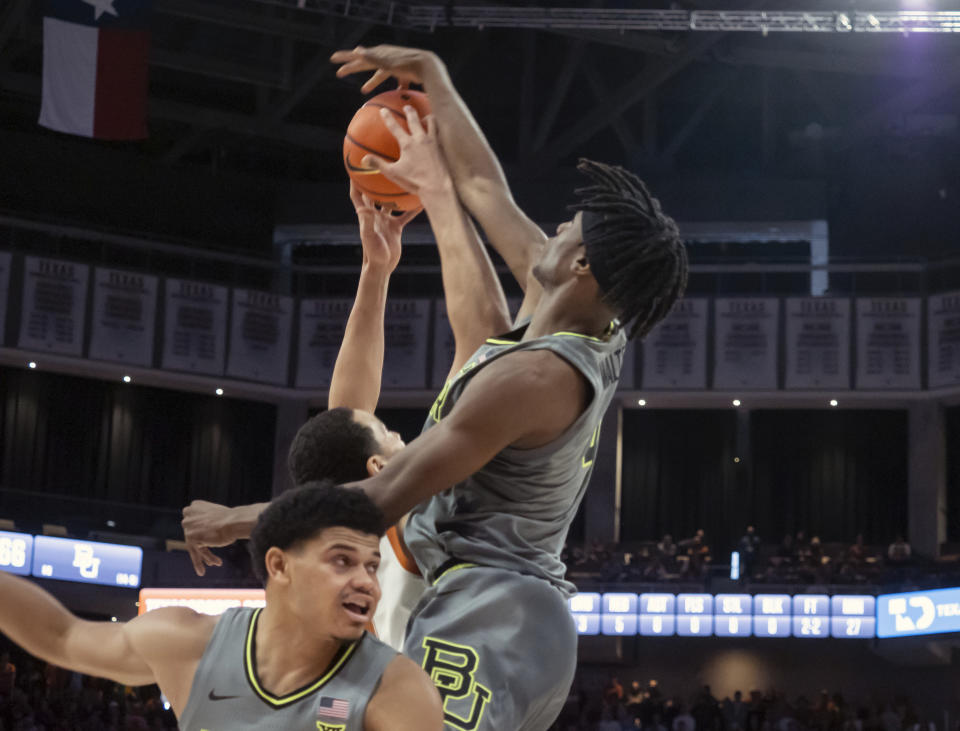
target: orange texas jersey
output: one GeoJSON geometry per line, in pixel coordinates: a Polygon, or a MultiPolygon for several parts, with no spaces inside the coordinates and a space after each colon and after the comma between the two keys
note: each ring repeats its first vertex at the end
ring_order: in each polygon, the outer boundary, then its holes
{"type": "Polygon", "coordinates": [[[374,615],[373,622],[375,632],[378,638],[398,651],[402,651],[406,627],[412,611],[426,589],[426,585],[416,564],[404,549],[398,530],[394,525],[382,538],[380,543],[381,561],[378,571],[378,577],[382,592],[382,596],[374,615]]]}

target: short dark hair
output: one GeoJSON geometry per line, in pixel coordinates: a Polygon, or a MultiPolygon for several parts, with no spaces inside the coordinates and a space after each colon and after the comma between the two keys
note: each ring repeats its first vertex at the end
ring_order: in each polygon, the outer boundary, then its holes
{"type": "Polygon", "coordinates": [[[327,527],[342,527],[381,537],[385,530],[383,513],[362,489],[337,486],[330,480],[310,482],[286,491],[274,499],[260,515],[250,537],[248,547],[255,575],[266,586],[265,554],[272,547],[287,550],[299,543],[312,539],[327,527]]]}
{"type": "Polygon", "coordinates": [[[616,311],[630,338],[645,336],[669,311],[685,290],[688,276],[687,254],[675,222],[661,210],[659,201],[652,197],[644,183],[636,175],[620,167],[581,158],[577,168],[590,179],[590,185],[575,190],[581,200],[570,208],[583,212],[583,238],[591,268],[603,294],[603,301],[616,311]]]}
{"type": "Polygon", "coordinates": [[[379,446],[370,428],[355,421],[353,409],[339,407],[324,411],[311,418],[299,429],[293,440],[288,455],[288,468],[295,486],[312,481],[329,479],[338,484],[362,480],[368,477],[366,465],[369,457],[377,453],[379,446]]]}

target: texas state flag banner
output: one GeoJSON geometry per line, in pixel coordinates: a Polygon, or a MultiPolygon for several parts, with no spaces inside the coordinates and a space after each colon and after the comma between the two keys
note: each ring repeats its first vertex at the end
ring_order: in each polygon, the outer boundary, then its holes
{"type": "Polygon", "coordinates": [[[39,124],[56,131],[108,140],[141,140],[147,136],[146,117],[148,84],[149,12],[150,0],[47,0],[43,28],[43,69],[42,102],[39,124]]]}

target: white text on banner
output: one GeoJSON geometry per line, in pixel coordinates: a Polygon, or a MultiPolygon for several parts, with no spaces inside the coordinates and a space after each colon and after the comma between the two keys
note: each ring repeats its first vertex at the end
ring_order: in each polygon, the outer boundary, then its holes
{"type": "Polygon", "coordinates": [[[707,324],[709,311],[709,299],[687,298],[678,302],[668,316],[652,330],[643,342],[643,376],[642,383],[644,389],[706,389],[707,324]]]}
{"type": "Polygon", "coordinates": [[[724,298],[715,300],[715,325],[714,388],[719,390],[730,389],[776,389],[777,385],[779,300],[775,298],[724,298]]]}
{"type": "Polygon", "coordinates": [[[231,336],[227,364],[227,375],[235,377],[279,385],[287,385],[293,311],[293,299],[289,297],[247,289],[234,289],[232,296],[231,336]]]}
{"type": "Polygon", "coordinates": [[[430,321],[430,299],[394,299],[388,300],[385,317],[385,347],[383,377],[383,388],[422,389],[427,388],[427,350],[430,321]]]}
{"type": "Polygon", "coordinates": [[[929,297],[927,301],[928,311],[928,388],[938,388],[960,384],[960,292],[952,292],[929,297]]]}
{"type": "Polygon", "coordinates": [[[23,298],[19,346],[26,349],[39,350],[78,356],[82,353],[89,267],[82,264],[27,256],[25,260],[23,298]]]}
{"type": "Polygon", "coordinates": [[[805,298],[787,298],[785,318],[786,348],[786,364],[785,385],[787,389],[850,389],[850,300],[845,298],[805,298]]]}
{"type": "Polygon", "coordinates": [[[222,375],[224,370],[228,291],[227,287],[179,279],[167,279],[165,283],[166,291],[163,361],[163,368],[213,375],[222,375]]]}
{"type": "Polygon", "coordinates": [[[305,299],[300,301],[299,324],[299,344],[295,385],[300,388],[329,388],[333,370],[353,303],[353,299],[305,299]]]}
{"type": "Polygon", "coordinates": [[[860,298],[856,300],[857,323],[857,371],[856,388],[861,389],[917,389],[921,386],[920,363],[920,343],[921,299],[917,298],[860,298]]]}
{"type": "Polygon", "coordinates": [[[113,269],[96,268],[94,274],[94,286],[92,328],[89,357],[94,359],[126,363],[144,367],[151,367],[153,357],[158,277],[113,269]]]}

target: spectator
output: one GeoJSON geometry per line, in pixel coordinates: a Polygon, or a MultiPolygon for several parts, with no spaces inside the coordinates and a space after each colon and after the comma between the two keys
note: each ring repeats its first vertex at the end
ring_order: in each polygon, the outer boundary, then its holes
{"type": "Polygon", "coordinates": [[[626,695],[626,706],[631,718],[636,718],[640,716],[640,711],[644,698],[644,690],[638,680],[633,680],[626,695]]]}
{"type": "Polygon", "coordinates": [[[720,714],[717,699],[713,696],[709,685],[705,685],[695,699],[691,710],[691,714],[695,720],[697,728],[701,731],[719,731],[720,721],[720,714]]]}
{"type": "Polygon", "coordinates": [[[905,541],[901,535],[897,535],[895,541],[889,545],[887,552],[888,559],[891,563],[898,564],[903,564],[909,562],[911,555],[911,546],[905,541]]]}
{"type": "Polygon", "coordinates": [[[728,697],[723,704],[722,714],[726,731],[743,731],[746,722],[747,710],[746,704],[742,700],[742,691],[736,690],[732,702],[728,697]]]}
{"type": "Polygon", "coordinates": [[[596,731],[622,731],[622,725],[614,717],[610,707],[606,705],[603,709],[601,716],[601,720],[596,725],[596,731]]]}
{"type": "Polygon", "coordinates": [[[887,704],[884,709],[879,718],[880,728],[881,731],[902,731],[902,722],[900,714],[897,713],[890,704],[887,704]]]}
{"type": "Polygon", "coordinates": [[[755,530],[754,526],[750,525],[746,529],[745,533],[740,539],[738,543],[738,549],[744,576],[750,576],[757,557],[759,553],[761,541],[755,530]]]}
{"type": "Polygon", "coordinates": [[[0,656],[0,697],[9,697],[11,694],[15,685],[16,675],[16,666],[11,662],[9,652],[3,652],[0,656]]]}
{"type": "Polygon", "coordinates": [[[679,712],[674,718],[672,724],[672,731],[698,731],[694,717],[686,711],[686,708],[678,705],[679,712]]]}
{"type": "Polygon", "coordinates": [[[609,705],[614,707],[623,700],[624,690],[622,685],[617,677],[613,676],[611,679],[604,692],[605,702],[609,705]]]}
{"type": "Polygon", "coordinates": [[[677,544],[673,542],[672,536],[669,534],[665,534],[660,542],[657,543],[657,549],[661,558],[667,559],[671,559],[675,557],[678,549],[677,544]]]}

